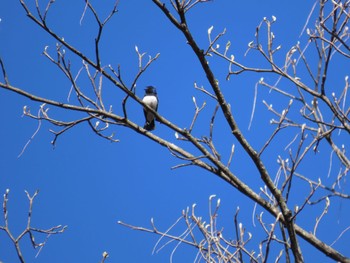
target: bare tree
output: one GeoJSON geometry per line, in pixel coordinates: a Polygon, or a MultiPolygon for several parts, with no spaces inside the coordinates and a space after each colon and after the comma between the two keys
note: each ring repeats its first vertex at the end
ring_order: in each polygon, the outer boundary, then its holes
{"type": "MultiPolygon", "coordinates": [[[[173,235],[169,233],[173,226],[165,231],[158,230],[153,222],[151,228],[138,227],[122,222],[120,224],[136,229],[157,234],[161,237],[196,247],[198,251],[196,262],[203,260],[207,262],[242,262],[248,259],[252,262],[266,262],[271,260],[271,247],[273,243],[281,249],[274,261],[303,262],[303,252],[299,239],[304,240],[321,253],[339,262],[350,262],[350,258],[342,254],[317,236],[319,223],[330,207],[331,199],[347,201],[350,197],[343,186],[350,167],[350,163],[346,150],[350,129],[349,114],[350,110],[347,95],[349,85],[348,76],[337,76],[345,79],[342,87],[334,86],[329,80],[331,66],[335,58],[346,64],[350,56],[349,35],[350,1],[344,0],[329,1],[321,0],[316,1],[307,19],[302,33],[307,39],[305,43],[297,43],[284,54],[273,32],[273,27],[277,22],[276,17],[264,18],[257,27],[254,40],[248,44],[247,56],[254,52],[263,66],[247,65],[237,60],[230,52],[231,41],[223,42],[224,31],[216,34],[213,26],[208,29],[208,43],[205,47],[198,44],[187,22],[188,13],[211,0],[171,0],[166,3],[159,0],[151,0],[177,30],[182,33],[200,64],[208,84],[199,87],[195,82],[194,87],[216,103],[212,115],[207,117],[209,121],[209,135],[205,132],[208,127],[199,127],[202,133],[199,137],[193,131],[198,116],[205,105],[199,106],[194,98],[195,111],[192,122],[188,128],[181,128],[143,103],[136,93],[136,85],[139,79],[160,54],[145,59],[145,54],[135,49],[139,59],[138,70],[130,85],[125,84],[121,72],[120,66],[102,65],[100,57],[100,40],[106,25],[117,12],[118,0],[107,17],[102,19],[88,0],[83,15],[87,12],[92,13],[98,26],[95,41],[95,57],[89,57],[53,30],[46,21],[55,1],[50,1],[43,9],[36,0],[34,10],[30,9],[26,0],[19,0],[27,16],[39,27],[49,34],[57,43],[55,53],[46,48],[43,53],[68,79],[72,87],[69,96],[75,96],[75,103],[53,100],[35,95],[10,84],[6,71],[6,62],[0,59],[3,78],[0,87],[40,103],[39,114],[34,114],[25,106],[23,114],[39,121],[46,121],[56,126],[57,130],[51,130],[54,136],[52,143],[56,143],[58,137],[81,123],[87,123],[97,135],[114,142],[118,141],[110,131],[112,126],[130,129],[168,149],[181,163],[175,167],[195,166],[221,178],[240,193],[255,202],[257,218],[266,235],[255,252],[245,247],[253,237],[238,221],[238,209],[235,217],[236,237],[232,239],[226,238],[222,230],[217,228],[216,220],[220,202],[213,206],[211,197],[208,223],[195,214],[195,208],[185,210],[175,225],[182,221],[186,224],[182,235],[173,235]],[[282,110],[275,109],[269,102],[263,101],[267,111],[274,116],[269,123],[275,128],[267,138],[260,138],[261,146],[253,146],[249,141],[238,124],[229,102],[211,65],[209,60],[219,60],[227,63],[227,81],[232,81],[236,75],[254,73],[259,80],[255,87],[251,125],[254,121],[258,92],[262,87],[277,95],[284,104],[282,110]],[[158,121],[175,133],[176,140],[188,143],[185,148],[169,139],[160,137],[144,129],[128,117],[130,100],[154,113],[158,121]],[[302,165],[312,165],[307,157],[312,153],[317,154],[321,144],[327,145],[330,160],[338,165],[339,171],[332,184],[325,184],[322,177],[303,173],[302,165]],[[236,154],[235,147],[241,147],[256,170],[256,180],[260,180],[260,191],[254,190],[242,175],[246,172],[233,173],[230,165],[236,154]],[[215,130],[218,114],[222,114],[226,126],[236,143],[230,147],[231,153],[227,161],[223,160],[215,142],[215,130]],[[103,84],[106,80],[116,87],[124,97],[120,102],[123,111],[115,112],[112,107],[106,104],[103,97],[103,84]],[[313,232],[298,224],[298,219],[314,206],[321,207],[321,214],[315,218],[313,232]],[[68,121],[51,117],[48,112],[48,106],[63,109],[69,112],[80,112],[83,117],[68,121]],[[81,89],[78,83],[80,74],[85,74],[90,81],[92,94],[81,89]],[[79,57],[83,61],[78,74],[72,74],[70,56],[79,57]],[[267,167],[265,159],[278,157],[279,168],[277,173],[267,167]],[[301,187],[309,189],[298,194],[303,195],[303,201],[298,203],[291,202],[290,196],[301,187]],[[277,139],[281,133],[289,138],[288,144],[282,147],[277,139]],[[267,74],[274,77],[272,84],[264,79],[267,74]],[[269,218],[265,219],[262,212],[269,214],[269,218]],[[335,154],[337,161],[332,161],[335,154]]],[[[336,240],[340,239],[346,228],[336,240]]]]}

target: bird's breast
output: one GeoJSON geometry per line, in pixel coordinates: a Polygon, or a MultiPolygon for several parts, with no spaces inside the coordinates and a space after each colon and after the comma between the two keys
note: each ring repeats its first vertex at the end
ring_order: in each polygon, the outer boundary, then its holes
{"type": "Polygon", "coordinates": [[[150,96],[148,95],[143,98],[143,102],[149,106],[150,107],[154,109],[156,109],[157,108],[158,100],[155,96],[150,96]]]}

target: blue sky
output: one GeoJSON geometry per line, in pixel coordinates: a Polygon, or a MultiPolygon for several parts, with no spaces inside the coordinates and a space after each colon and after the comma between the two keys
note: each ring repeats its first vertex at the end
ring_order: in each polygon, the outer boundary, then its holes
{"type": "MultiPolygon", "coordinates": [[[[55,147],[50,144],[53,136],[48,129],[58,129],[43,122],[39,131],[19,159],[18,156],[39,125],[36,121],[22,116],[23,105],[27,105],[33,114],[38,111],[39,105],[8,91],[0,90],[0,109],[2,113],[0,135],[0,194],[10,188],[9,203],[9,214],[11,229],[18,234],[25,227],[28,204],[24,190],[32,194],[37,189],[41,189],[33,207],[33,226],[45,228],[60,224],[69,226],[64,234],[51,237],[37,258],[27,238],[22,241],[23,252],[28,262],[98,262],[104,250],[110,254],[109,262],[168,262],[173,246],[168,246],[155,255],[150,254],[159,237],[118,226],[118,220],[137,225],[149,226],[150,218],[154,217],[157,227],[164,230],[180,216],[183,209],[196,202],[199,214],[207,217],[208,197],[214,193],[221,198],[222,205],[219,222],[225,228],[226,236],[233,235],[233,217],[237,206],[241,207],[240,218],[248,230],[258,236],[262,234],[258,227],[254,227],[251,220],[254,204],[224,182],[210,174],[191,167],[174,170],[169,168],[180,163],[168,151],[151,141],[129,130],[119,127],[111,127],[110,131],[115,133],[120,143],[111,143],[93,134],[87,125],[81,125],[60,136],[55,147]]],[[[120,64],[124,80],[129,86],[136,72],[138,63],[135,48],[152,56],[160,52],[160,57],[141,78],[137,85],[137,96],[143,96],[143,87],[150,84],[157,87],[160,100],[159,113],[181,127],[188,127],[192,119],[193,108],[192,95],[201,104],[206,101],[207,105],[194,131],[198,135],[208,132],[208,117],[212,114],[214,103],[193,88],[193,83],[207,85],[204,75],[182,35],[173,28],[163,15],[151,1],[121,0],[118,12],[106,27],[101,42],[101,60],[103,65],[111,65],[115,68],[120,64]]],[[[253,1],[216,1],[200,6],[189,14],[189,23],[200,45],[207,47],[207,29],[213,25],[213,34],[227,29],[222,45],[229,39],[235,57],[249,63],[259,63],[258,59],[253,55],[244,56],[248,43],[254,39],[255,28],[264,17],[277,16],[274,32],[285,53],[298,41],[302,41],[299,36],[313,3],[300,0],[294,1],[253,1]]],[[[45,46],[54,54],[56,42],[27,18],[18,1],[0,1],[0,55],[5,63],[11,84],[44,97],[65,101],[70,88],[68,81],[42,54],[45,46]]],[[[212,58],[212,64],[231,105],[237,121],[253,146],[262,147],[261,137],[267,137],[273,128],[267,125],[271,117],[265,110],[260,100],[252,129],[248,131],[255,84],[262,75],[240,76],[229,82],[224,82],[228,66],[212,58]]],[[[89,55],[94,55],[94,37],[97,29],[90,13],[86,14],[81,25],[79,21],[84,8],[84,1],[62,1],[54,3],[48,20],[54,29],[69,42],[89,55]]],[[[334,232],[326,241],[331,243],[346,225],[349,212],[346,201],[334,205],[323,223],[337,221],[334,232]]],[[[257,190],[262,185],[254,184],[256,171],[244,156],[240,158],[239,150],[233,161],[232,170],[240,174],[257,190]]],[[[327,145],[321,145],[319,149],[325,149],[324,154],[309,157],[315,165],[303,167],[303,171],[307,173],[313,170],[317,175],[326,177],[328,165],[327,145]]],[[[217,146],[222,152],[223,158],[228,158],[234,139],[225,132],[226,125],[222,124],[218,129],[217,146]]],[[[4,233],[0,232],[0,260],[4,262],[16,262],[17,258],[15,252],[4,233]]],[[[121,94],[109,83],[105,81],[106,102],[113,105],[116,111],[120,111],[121,94]]],[[[174,262],[193,262],[196,251],[181,245],[174,257],[174,262]]],[[[306,262],[332,262],[314,250],[308,251],[310,247],[301,241],[306,262]]],[[[133,122],[143,124],[143,114],[140,106],[130,102],[128,110],[133,122]]],[[[96,10],[104,17],[113,5],[113,1],[95,1],[96,10]]],[[[165,127],[157,123],[155,134],[175,142],[174,134],[165,127]]],[[[271,150],[271,155],[264,156],[268,168],[277,172],[276,164],[277,154],[271,150]]],[[[316,211],[312,210],[302,218],[302,225],[311,230],[316,211]]],[[[49,107],[52,115],[70,121],[75,115],[49,107]]],[[[350,244],[350,234],[345,234],[336,246],[343,253],[347,253],[345,244],[350,244]]],[[[72,71],[77,72],[81,65],[81,61],[68,52],[72,62],[72,71]]],[[[278,106],[281,102],[272,94],[261,92],[262,96],[278,106]]],[[[330,233],[319,231],[320,237],[327,237],[330,233]]],[[[338,72],[347,73],[343,66],[338,72]]],[[[273,80],[273,76],[264,76],[269,80],[273,80]]]]}

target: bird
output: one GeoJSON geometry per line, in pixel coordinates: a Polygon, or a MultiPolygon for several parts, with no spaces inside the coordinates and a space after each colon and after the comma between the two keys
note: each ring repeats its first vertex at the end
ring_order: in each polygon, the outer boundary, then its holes
{"type": "MultiPolygon", "coordinates": [[[[156,89],[152,86],[147,86],[145,90],[145,94],[142,101],[148,106],[154,110],[155,111],[157,111],[159,102],[156,89]]],[[[143,111],[144,111],[145,118],[145,122],[144,129],[150,131],[155,129],[155,117],[153,113],[148,109],[144,107],[143,111]]]]}

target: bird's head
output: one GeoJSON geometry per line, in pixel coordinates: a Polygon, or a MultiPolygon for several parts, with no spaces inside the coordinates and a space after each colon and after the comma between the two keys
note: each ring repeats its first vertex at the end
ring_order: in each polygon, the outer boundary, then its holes
{"type": "Polygon", "coordinates": [[[152,86],[147,86],[145,90],[145,93],[148,94],[157,94],[156,88],[152,86]]]}

